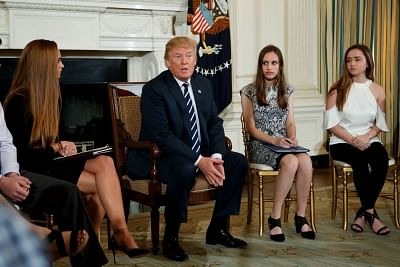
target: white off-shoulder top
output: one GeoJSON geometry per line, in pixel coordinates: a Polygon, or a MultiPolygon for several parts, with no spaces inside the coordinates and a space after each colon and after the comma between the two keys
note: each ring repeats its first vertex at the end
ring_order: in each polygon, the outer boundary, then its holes
{"type": "MultiPolygon", "coordinates": [[[[380,108],[375,98],[370,89],[372,81],[368,80],[364,83],[359,83],[353,82],[342,112],[338,111],[337,107],[335,106],[330,109],[325,111],[324,118],[324,126],[326,130],[332,128],[338,124],[354,136],[366,134],[374,124],[382,131],[387,132],[388,128],[385,119],[385,113],[380,108]]],[[[345,143],[347,142],[332,134],[329,144],[331,145],[341,143],[345,143]]],[[[375,142],[380,142],[379,137],[375,137],[370,140],[370,143],[375,142]]]]}

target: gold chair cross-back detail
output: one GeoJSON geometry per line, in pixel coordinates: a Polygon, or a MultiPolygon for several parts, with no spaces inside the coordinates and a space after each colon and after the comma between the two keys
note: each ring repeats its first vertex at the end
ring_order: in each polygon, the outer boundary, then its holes
{"type": "MultiPolygon", "coordinates": [[[[275,177],[279,174],[279,170],[274,170],[271,166],[264,164],[251,163],[250,137],[242,113],[241,118],[241,123],[243,140],[245,151],[245,155],[248,160],[249,164],[249,169],[247,177],[248,203],[247,224],[251,224],[252,215],[253,195],[254,177],[259,178],[256,182],[258,186],[258,190],[259,194],[258,198],[259,210],[259,235],[262,236],[264,229],[265,222],[264,207],[264,202],[274,202],[274,198],[273,194],[265,196],[264,193],[264,186],[265,180],[269,177],[275,177]]],[[[311,182],[310,192],[310,196],[308,202],[310,206],[310,223],[312,228],[316,233],[315,220],[315,214],[314,195],[313,182],[311,182]]],[[[291,196],[291,192],[289,191],[286,197],[284,207],[284,221],[287,222],[288,218],[290,203],[292,201],[296,201],[296,196],[291,196]]]]}

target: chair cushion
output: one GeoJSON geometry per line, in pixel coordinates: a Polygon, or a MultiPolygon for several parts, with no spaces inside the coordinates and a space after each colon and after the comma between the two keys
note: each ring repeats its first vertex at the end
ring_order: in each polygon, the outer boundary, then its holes
{"type": "Polygon", "coordinates": [[[387,165],[392,166],[396,164],[396,160],[392,157],[389,157],[389,164],[387,165]]]}
{"type": "MultiPolygon", "coordinates": [[[[145,179],[134,180],[130,179],[127,175],[124,175],[122,179],[123,179],[122,185],[128,184],[130,189],[131,188],[144,194],[148,194],[149,193],[148,189],[148,185],[150,181],[151,180],[145,179]]],[[[215,188],[210,186],[203,175],[200,175],[196,177],[195,183],[191,191],[192,192],[202,192],[212,190],[216,189],[215,188]]],[[[166,184],[162,184],[162,194],[165,194],[167,186],[166,184]]]]}
{"type": "MultiPolygon", "coordinates": [[[[337,160],[333,160],[333,162],[334,166],[345,167],[351,167],[350,165],[344,162],[337,160]]],[[[396,163],[395,159],[393,157],[389,157],[388,167],[389,165],[389,167],[395,165],[396,163]]]]}
{"type": "Polygon", "coordinates": [[[350,167],[350,165],[344,162],[337,160],[333,160],[333,162],[334,166],[345,167],[350,167]]]}
{"type": "Polygon", "coordinates": [[[264,164],[252,163],[251,162],[249,166],[251,169],[264,170],[274,170],[271,166],[264,164]]]}

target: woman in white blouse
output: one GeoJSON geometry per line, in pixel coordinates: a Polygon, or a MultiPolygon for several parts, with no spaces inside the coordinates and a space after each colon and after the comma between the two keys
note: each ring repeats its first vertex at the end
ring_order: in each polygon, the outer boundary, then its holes
{"type": "Polygon", "coordinates": [[[379,235],[387,235],[391,230],[380,220],[375,209],[375,204],[384,184],[388,168],[388,154],[377,136],[382,131],[387,132],[388,130],[385,120],[385,91],[381,86],[373,82],[374,62],[369,48],[364,45],[356,44],[347,49],[344,59],[342,76],[330,88],[327,99],[325,117],[326,128],[331,133],[330,146],[330,153],[333,159],[345,162],[352,166],[354,183],[362,206],[358,211],[350,228],[356,232],[362,232],[366,222],[370,223],[372,231],[379,235]]]}

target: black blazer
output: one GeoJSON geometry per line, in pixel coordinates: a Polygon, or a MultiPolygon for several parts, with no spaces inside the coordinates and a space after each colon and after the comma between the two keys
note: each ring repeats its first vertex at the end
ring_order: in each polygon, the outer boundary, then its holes
{"type": "MultiPolygon", "coordinates": [[[[181,89],[170,71],[166,70],[150,81],[143,88],[141,98],[141,111],[142,115],[141,124],[140,140],[149,140],[155,142],[159,147],[161,151],[161,161],[165,160],[171,155],[178,155],[190,159],[193,163],[197,160],[197,156],[191,149],[192,144],[190,134],[188,114],[181,89]]],[[[225,136],[222,119],[218,117],[217,111],[211,86],[207,79],[199,75],[193,75],[190,82],[192,87],[197,109],[200,124],[201,144],[201,154],[208,157],[214,153],[221,153],[223,156],[226,152],[224,140],[225,136]]],[[[132,170],[135,166],[139,168],[143,167],[143,161],[138,156],[147,158],[146,154],[140,154],[140,152],[136,152],[137,155],[130,155],[128,170],[132,170]]]]}

